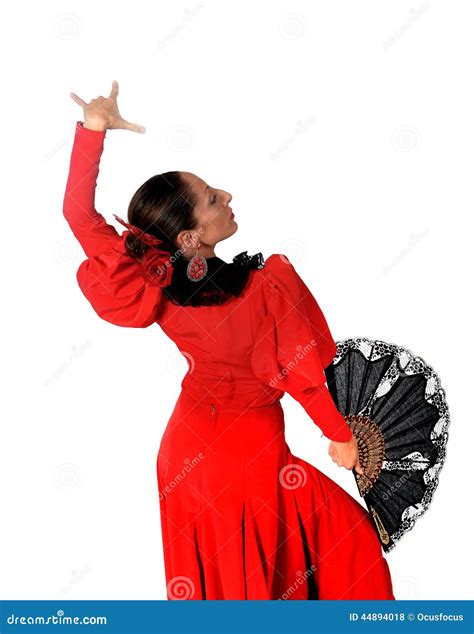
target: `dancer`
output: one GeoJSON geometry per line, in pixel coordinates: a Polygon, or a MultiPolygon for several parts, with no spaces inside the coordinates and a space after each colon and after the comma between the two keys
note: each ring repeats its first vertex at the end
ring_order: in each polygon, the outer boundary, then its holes
{"type": "Polygon", "coordinates": [[[314,466],[292,454],[285,440],[285,418],[280,400],[285,392],[297,400],[330,441],[328,451],[335,464],[361,472],[356,440],[329,394],[324,371],[335,355],[336,346],[320,306],[285,254],[274,253],[265,260],[261,254],[238,253],[229,264],[214,253],[216,244],[233,235],[238,227],[230,205],[232,195],[190,172],[172,171],[150,177],[134,194],[129,204],[127,221],[115,216],[126,228],[121,235],[95,208],[95,188],[107,130],[121,129],[143,133],[143,126],[123,120],[117,107],[118,83],[114,81],[109,96],[86,102],[72,92],[70,97],[83,108],[83,120],[77,121],[64,202],[64,215],[87,257],[77,270],[77,283],[99,317],[117,326],[143,328],[157,323],[187,359],[189,368],[182,380],[180,393],[163,435],[157,457],[157,478],[168,599],[284,600],[305,599],[394,599],[390,572],[367,510],[342,488],[314,466]]]}

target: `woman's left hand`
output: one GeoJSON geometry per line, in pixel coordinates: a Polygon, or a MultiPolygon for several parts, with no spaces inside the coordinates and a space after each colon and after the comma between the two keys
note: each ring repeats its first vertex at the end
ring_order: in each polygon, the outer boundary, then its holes
{"type": "Polygon", "coordinates": [[[83,108],[84,126],[86,128],[103,131],[109,129],[123,129],[141,133],[145,133],[145,127],[138,124],[129,122],[122,117],[119,111],[117,101],[119,90],[118,82],[113,80],[111,92],[107,98],[101,95],[88,103],[74,93],[70,93],[71,98],[79,105],[83,108]]]}
{"type": "Polygon", "coordinates": [[[360,464],[359,457],[358,447],[356,439],[354,435],[352,435],[351,439],[345,442],[331,441],[328,449],[328,453],[334,462],[339,466],[343,466],[348,469],[355,469],[358,474],[363,474],[363,470],[360,464]]]}

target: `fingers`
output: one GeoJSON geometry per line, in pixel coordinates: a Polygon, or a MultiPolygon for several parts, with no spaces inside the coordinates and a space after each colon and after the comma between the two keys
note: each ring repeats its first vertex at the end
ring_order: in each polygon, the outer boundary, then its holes
{"type": "Polygon", "coordinates": [[[362,467],[358,456],[355,462],[347,459],[346,460],[335,452],[328,451],[328,453],[335,464],[336,463],[339,467],[343,467],[349,470],[355,469],[357,473],[362,475],[364,472],[362,467]]]}
{"type": "Polygon", "coordinates": [[[333,462],[337,464],[340,468],[340,466],[344,466],[342,460],[336,453],[328,452],[333,462]]]}
{"type": "Polygon", "coordinates": [[[131,123],[125,120],[122,120],[122,126],[123,128],[134,132],[141,133],[145,133],[146,129],[145,127],[135,123],[131,123]]]}
{"type": "Polygon", "coordinates": [[[354,467],[354,468],[358,474],[363,475],[364,473],[363,469],[360,463],[359,459],[357,459],[356,463],[354,467]]]}
{"type": "Polygon", "coordinates": [[[72,91],[70,94],[71,98],[83,108],[87,106],[87,103],[74,93],[72,91]]]}
{"type": "Polygon", "coordinates": [[[113,79],[112,84],[112,88],[109,97],[117,98],[117,97],[119,93],[119,86],[117,81],[113,79]]]}

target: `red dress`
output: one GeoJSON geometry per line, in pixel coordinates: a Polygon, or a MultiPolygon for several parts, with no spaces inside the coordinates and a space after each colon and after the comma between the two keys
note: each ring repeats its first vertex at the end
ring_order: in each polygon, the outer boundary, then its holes
{"type": "Polygon", "coordinates": [[[78,268],[77,279],[82,291],[100,318],[122,327],[147,327],[156,322],[187,358],[190,367],[181,384],[181,391],[162,438],[157,459],[157,476],[168,599],[394,599],[390,573],[368,511],[342,488],[314,466],[292,454],[285,440],[285,421],[280,399],[286,391],[296,399],[328,438],[345,442],[351,437],[350,429],[328,393],[324,371],[335,355],[336,347],[320,307],[286,256],[275,253],[267,258],[263,268],[252,270],[242,294],[219,305],[179,306],[168,300],[161,287],[146,275],[142,265],[125,251],[126,230],[121,236],[94,208],[94,196],[105,133],[87,129],[77,122],[63,213],[88,257],[78,268]]]}

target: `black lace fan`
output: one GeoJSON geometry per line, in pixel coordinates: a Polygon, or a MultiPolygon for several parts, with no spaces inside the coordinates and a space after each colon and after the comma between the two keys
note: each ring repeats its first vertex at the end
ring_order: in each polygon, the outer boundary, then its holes
{"type": "Polygon", "coordinates": [[[325,371],[328,388],[339,410],[345,417],[357,440],[361,465],[365,475],[360,475],[353,469],[359,492],[366,504],[384,551],[389,552],[400,538],[410,529],[429,506],[438,483],[438,476],[445,460],[449,421],[449,411],[438,375],[421,359],[403,347],[365,338],[353,338],[337,342],[337,354],[325,371]]]}

